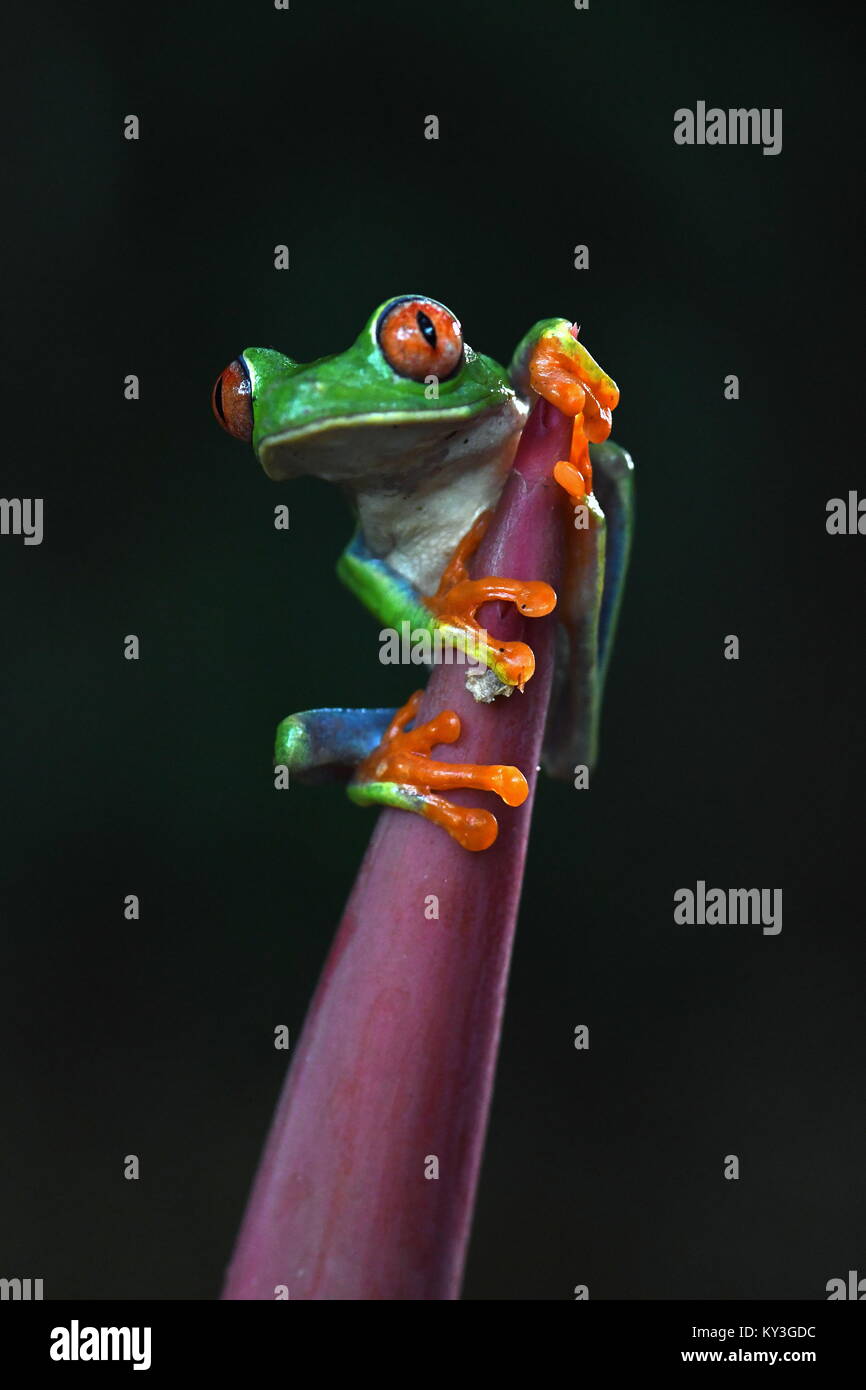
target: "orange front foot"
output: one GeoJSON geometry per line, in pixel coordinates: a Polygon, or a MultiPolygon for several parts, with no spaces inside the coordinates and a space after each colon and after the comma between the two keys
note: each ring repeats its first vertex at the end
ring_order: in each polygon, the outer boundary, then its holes
{"type": "Polygon", "coordinates": [[[454,805],[433,789],[471,788],[494,792],[509,806],[520,806],[529,793],[526,779],[518,769],[510,766],[465,764],[433,761],[429,755],[434,745],[455,743],[461,734],[461,721],[454,711],[444,711],[431,720],[408,731],[406,726],[414,719],[424,692],[416,691],[394,717],[378,747],[359,765],[349,789],[349,796],[359,804],[383,804],[416,812],[447,831],[463,847],[472,851],[484,850],[494,843],[498,833],[498,820],[490,811],[454,805]]]}
{"type": "Polygon", "coordinates": [[[476,620],[477,610],[486,602],[496,600],[513,602],[526,617],[541,617],[551,612],[556,604],[556,594],[550,585],[540,581],[521,581],[490,577],[470,580],[468,576],[468,562],[483,537],[492,516],[491,510],[481,514],[458,546],[451,560],[443,572],[436,594],[422,600],[435,616],[437,629],[443,632],[454,645],[491,670],[508,693],[515,687],[521,691],[535,671],[535,658],[531,649],[526,643],[501,641],[485,632],[476,620]]]}
{"type": "Polygon", "coordinates": [[[612,422],[612,413],[619,401],[619,391],[615,383],[599,366],[577,339],[578,328],[562,323],[542,334],[530,358],[529,369],[530,384],[536,392],[574,420],[569,461],[556,462],[554,476],[575,504],[583,502],[592,492],[592,468],[589,455],[589,442],[599,443],[609,438],[612,422]]]}

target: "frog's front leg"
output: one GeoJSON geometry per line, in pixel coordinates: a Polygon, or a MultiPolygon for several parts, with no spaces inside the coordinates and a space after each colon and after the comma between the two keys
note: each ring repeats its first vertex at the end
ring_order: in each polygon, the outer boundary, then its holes
{"type": "Polygon", "coordinates": [[[371,554],[359,530],[341,557],[337,572],[350,589],[385,624],[398,631],[404,621],[415,631],[424,630],[444,645],[465,652],[474,666],[467,675],[467,687],[476,700],[488,702],[500,694],[510,695],[515,688],[522,690],[536,669],[533,652],[526,643],[501,640],[480,627],[475,614],[484,603],[495,600],[513,602],[525,617],[541,617],[554,610],[557,596],[549,584],[490,577],[469,580],[468,562],[480,543],[492,517],[491,511],[482,512],[459,542],[444,569],[435,594],[424,595],[382,559],[371,554]]]}
{"type": "Polygon", "coordinates": [[[569,779],[578,765],[592,766],[596,759],[602,696],[629,557],[634,511],[633,466],[630,455],[608,440],[612,413],[619,400],[619,390],[578,340],[576,327],[561,319],[543,321],[530,330],[517,349],[510,368],[515,386],[525,397],[541,396],[574,420],[569,458],[556,461],[552,473],[563,490],[567,544],[557,612],[562,638],[545,737],[544,760],[548,773],[569,779]]]}

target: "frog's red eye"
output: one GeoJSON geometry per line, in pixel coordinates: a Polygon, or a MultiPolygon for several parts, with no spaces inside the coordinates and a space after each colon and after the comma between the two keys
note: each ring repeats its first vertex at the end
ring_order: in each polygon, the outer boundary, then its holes
{"type": "Polygon", "coordinates": [[[212,395],[212,406],[215,417],[223,428],[234,437],[246,442],[251,441],[253,426],[251,381],[243,359],[237,358],[226,367],[216,381],[212,395]]]}
{"type": "Polygon", "coordinates": [[[377,338],[381,349],[390,366],[399,375],[421,382],[431,375],[443,381],[455,373],[463,361],[463,343],[460,323],[445,307],[431,300],[410,297],[395,300],[384,310],[377,323],[377,338]]]}

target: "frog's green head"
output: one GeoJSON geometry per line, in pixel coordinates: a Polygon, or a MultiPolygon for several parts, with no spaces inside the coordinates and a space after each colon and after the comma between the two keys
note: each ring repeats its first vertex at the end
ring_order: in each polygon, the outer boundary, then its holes
{"type": "Polygon", "coordinates": [[[275,481],[307,473],[360,488],[374,480],[385,486],[418,470],[443,474],[484,461],[501,451],[506,438],[519,435],[527,409],[515,395],[502,368],[464,344],[459,320],[442,304],[423,296],[400,296],[375,310],[355,343],[345,352],[303,365],[273,349],[249,348],[220,375],[213,392],[213,409],[221,425],[234,436],[252,442],[265,472],[275,481]]]}

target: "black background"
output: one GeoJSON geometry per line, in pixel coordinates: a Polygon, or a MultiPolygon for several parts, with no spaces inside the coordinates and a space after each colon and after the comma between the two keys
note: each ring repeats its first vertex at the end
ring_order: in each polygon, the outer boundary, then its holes
{"type": "Polygon", "coordinates": [[[332,573],[351,523],[338,495],[312,479],[277,488],[210,417],[211,382],[238,350],[259,342],[307,359],[348,346],[371,310],[391,294],[424,291],[454,308],[472,346],[505,361],[527,326],[544,315],[576,317],[585,343],[623,389],[613,431],[638,466],[640,524],[606,704],[603,757],[590,794],[541,785],[465,1294],[472,1299],[561,1299],[586,1282],[592,1298],[823,1298],[827,1279],[866,1268],[862,1008],[862,537],[828,537],[825,502],[864,485],[860,390],[859,65],[841,7],[768,3],[518,3],[238,5],[215,1],[170,7],[45,5],[9,38],[5,133],[4,496],[45,497],[44,544],[2,537],[4,786],[0,1276],[44,1277],[46,1297],[213,1298],[217,1293],[287,1060],[271,1043],[278,1022],[297,1032],[373,822],[335,789],[276,795],[269,770],[273,726],[290,711],[334,703],[396,705],[408,692],[403,673],[378,665],[376,630],[332,573]],[[676,147],[672,112],[697,103],[784,108],[783,149],[676,147]],[[672,894],[696,883],[784,889],[784,928],[675,926],[672,894]],[[290,503],[291,532],[273,531],[274,502],[290,503]],[[123,920],[124,894],[141,895],[141,921],[123,920]],[[141,661],[122,659],[124,634],[141,636],[141,661]],[[141,1156],[141,1180],[123,1180],[124,1154],[141,1156]],[[273,270],[275,244],[290,245],[291,271],[273,270]],[[141,376],[141,401],[122,398],[128,372],[141,376]],[[571,1046],[578,1022],[592,1030],[588,1054],[571,1046]],[[575,244],[589,244],[590,271],[573,270],[575,244]],[[740,1181],[722,1179],[727,1153],[741,1157],[740,1181]],[[122,138],[128,112],[142,121],[137,144],[122,138]],[[441,119],[438,143],[422,138],[427,113],[441,119]],[[741,400],[722,398],[729,372],[740,376],[741,400]],[[722,658],[729,633],[742,642],[739,662],[722,658]]]}

